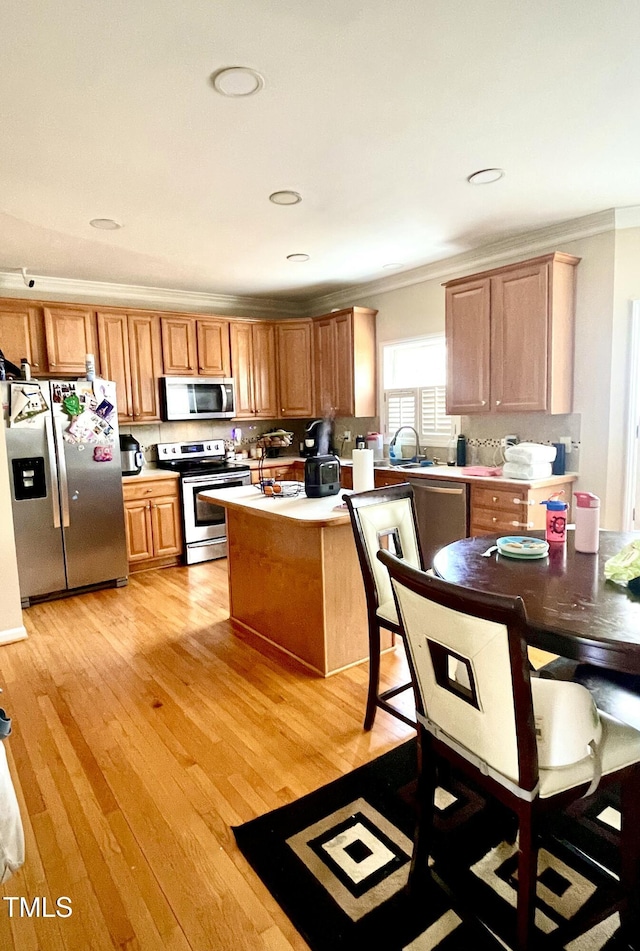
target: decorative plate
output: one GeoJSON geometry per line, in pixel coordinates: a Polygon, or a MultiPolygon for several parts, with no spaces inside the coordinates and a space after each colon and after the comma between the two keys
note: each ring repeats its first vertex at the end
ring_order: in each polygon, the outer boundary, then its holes
{"type": "Polygon", "coordinates": [[[549,545],[545,540],[524,536],[506,536],[498,539],[496,543],[500,554],[510,557],[524,559],[534,559],[546,557],[549,550],[549,545]]]}

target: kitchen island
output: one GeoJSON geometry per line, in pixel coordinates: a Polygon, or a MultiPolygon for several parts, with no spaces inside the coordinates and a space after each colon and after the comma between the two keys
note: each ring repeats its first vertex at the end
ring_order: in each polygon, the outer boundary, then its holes
{"type": "MultiPolygon", "coordinates": [[[[200,498],[226,507],[230,612],[232,622],[245,632],[268,642],[324,677],[368,659],[368,627],[363,584],[348,511],[342,507],[341,494],[320,499],[308,499],[303,492],[294,498],[265,497],[255,485],[201,492],[200,498]]],[[[392,635],[383,631],[383,650],[393,646],[392,635]]]]}

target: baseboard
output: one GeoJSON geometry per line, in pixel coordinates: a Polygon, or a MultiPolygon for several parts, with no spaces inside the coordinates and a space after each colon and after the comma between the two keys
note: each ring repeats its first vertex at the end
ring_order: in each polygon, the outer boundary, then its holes
{"type": "Polygon", "coordinates": [[[24,626],[14,627],[0,632],[0,645],[11,643],[27,638],[28,635],[24,626]]]}

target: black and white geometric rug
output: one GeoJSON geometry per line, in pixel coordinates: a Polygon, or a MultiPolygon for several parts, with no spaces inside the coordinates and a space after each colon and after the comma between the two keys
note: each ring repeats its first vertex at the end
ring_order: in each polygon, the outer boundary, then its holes
{"type": "MultiPolygon", "coordinates": [[[[434,869],[442,887],[432,884],[412,900],[405,891],[411,854],[415,814],[416,740],[411,740],[391,752],[289,805],[233,829],[239,848],[313,951],[460,951],[514,948],[516,848],[508,815],[456,778],[437,791],[438,833],[447,847],[438,851],[434,869]]],[[[615,876],[618,860],[619,813],[614,793],[608,792],[600,799],[578,807],[550,830],[540,849],[536,922],[540,947],[566,948],[570,951],[614,951],[621,947],[617,912],[594,926],[590,924],[615,902],[619,892],[615,876]],[[563,926],[587,918],[577,937],[558,942],[563,926]],[[562,838],[578,847],[568,849],[562,838]]]]}

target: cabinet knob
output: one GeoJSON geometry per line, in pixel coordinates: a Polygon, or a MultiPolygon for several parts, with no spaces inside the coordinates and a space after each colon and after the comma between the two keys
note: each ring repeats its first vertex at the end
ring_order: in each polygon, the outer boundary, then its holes
{"type": "Polygon", "coordinates": [[[494,496],[492,498],[493,503],[498,502],[498,497],[494,496]]]}
{"type": "Polygon", "coordinates": [[[37,369],[38,367],[39,369],[39,364],[37,363],[33,363],[32,366],[37,369]]]}
{"type": "Polygon", "coordinates": [[[485,400],[481,400],[480,403],[480,405],[484,406],[484,404],[485,406],[487,401],[485,400]]]}
{"type": "MultiPolygon", "coordinates": [[[[494,516],[493,518],[492,516],[492,522],[495,523],[498,521],[498,518],[494,516]]],[[[515,522],[512,524],[516,524],[515,522]]]]}
{"type": "Polygon", "coordinates": [[[501,404],[501,401],[500,400],[496,400],[495,405],[497,406],[501,404]]]}

